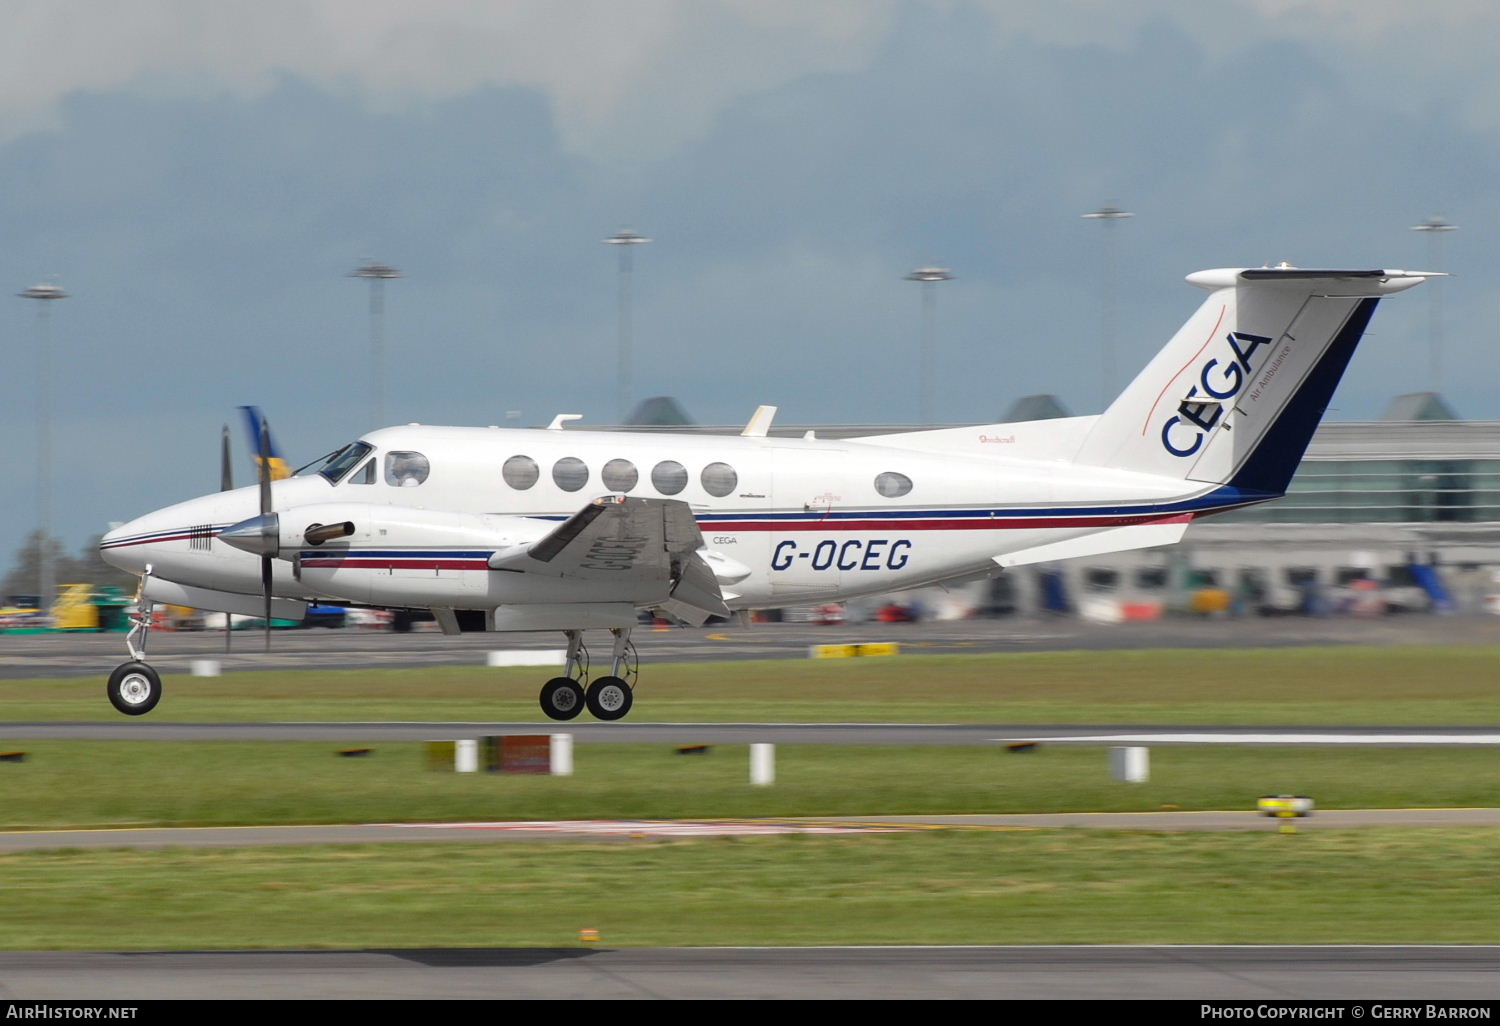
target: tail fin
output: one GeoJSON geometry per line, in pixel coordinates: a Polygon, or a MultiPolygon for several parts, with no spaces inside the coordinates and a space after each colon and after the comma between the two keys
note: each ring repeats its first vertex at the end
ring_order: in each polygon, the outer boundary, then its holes
{"type": "Polygon", "coordinates": [[[1078,462],[1234,487],[1268,496],[1283,494],[1381,296],[1413,287],[1429,274],[1394,270],[1306,270],[1285,267],[1211,270],[1189,275],[1188,282],[1213,291],[1209,298],[1094,424],[1075,458],[1078,462]]]}
{"type": "MultiPolygon", "coordinates": [[[[253,465],[256,469],[258,478],[260,461],[259,442],[264,417],[258,407],[246,405],[239,407],[245,415],[250,442],[250,450],[253,465]]],[[[270,480],[280,480],[291,477],[291,469],[268,431],[270,480]]]]}

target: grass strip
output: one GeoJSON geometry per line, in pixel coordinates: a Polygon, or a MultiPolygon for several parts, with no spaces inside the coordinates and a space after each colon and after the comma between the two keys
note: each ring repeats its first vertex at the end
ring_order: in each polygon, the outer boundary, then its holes
{"type": "MultiPolygon", "coordinates": [[[[645,667],[632,718],[651,721],[1077,723],[1362,724],[1484,725],[1500,722],[1496,706],[1498,646],[1361,648],[1345,646],[1283,649],[1074,651],[876,658],[657,664],[645,667]]],[[[215,678],[167,675],[163,703],[150,715],[155,721],[492,720],[547,722],[535,702],[545,668],[431,668],[270,671],[238,671],[215,678]]],[[[0,681],[0,707],[6,720],[119,720],[105,700],[103,667],[99,678],[0,681]]]]}
{"type": "Polygon", "coordinates": [[[335,754],[348,744],[308,742],[120,742],[42,741],[28,743],[25,762],[0,764],[0,829],[422,821],[629,818],[650,819],[901,814],[1252,809],[1260,794],[1310,794],[1321,808],[1500,806],[1493,752],[1485,749],[1189,746],[1152,748],[1150,782],[1126,785],[1111,780],[1104,747],[1042,746],[1028,753],[1010,753],[1001,746],[777,746],[777,782],[768,788],[749,785],[747,745],[713,746],[705,755],[679,756],[672,745],[579,745],[572,777],[429,771],[421,743],[376,743],[368,756],[350,759],[335,754]]]}
{"type": "Polygon", "coordinates": [[[599,929],[604,946],[699,945],[1154,943],[1497,943],[1495,832],[1470,828],[1325,830],[1310,828],[1297,834],[1183,834],[1050,830],[620,842],[612,844],[505,843],[266,849],[30,852],[0,855],[0,920],[6,924],[0,945],[13,949],[414,948],[432,946],[571,946],[583,928],[599,929]]]}

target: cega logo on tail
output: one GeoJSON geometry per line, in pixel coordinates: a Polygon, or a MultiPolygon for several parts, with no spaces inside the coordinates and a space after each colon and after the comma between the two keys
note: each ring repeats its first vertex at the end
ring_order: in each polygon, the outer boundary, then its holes
{"type": "Polygon", "coordinates": [[[1177,457],[1189,457],[1198,452],[1206,436],[1223,418],[1224,402],[1241,394],[1256,368],[1254,359],[1260,347],[1271,345],[1272,338],[1241,332],[1229,332],[1225,338],[1233,357],[1222,361],[1218,358],[1211,359],[1202,366],[1198,384],[1191,387],[1174,415],[1164,423],[1161,433],[1161,442],[1166,451],[1177,457]]]}

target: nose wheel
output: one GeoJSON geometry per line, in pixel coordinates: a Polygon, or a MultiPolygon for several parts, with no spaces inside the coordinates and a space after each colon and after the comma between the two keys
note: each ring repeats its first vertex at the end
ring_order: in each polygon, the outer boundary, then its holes
{"type": "Polygon", "coordinates": [[[145,648],[151,625],[152,603],[145,598],[145,584],[153,569],[149,564],[145,567],[136,596],[137,611],[131,619],[132,626],[125,639],[131,659],[115,668],[108,679],[106,693],[112,706],[122,714],[134,716],[144,715],[154,709],[162,697],[162,686],[160,674],[145,662],[145,648]]]}
{"type": "Polygon", "coordinates": [[[162,694],[162,686],[159,674],[146,663],[132,660],[115,668],[108,680],[107,689],[108,698],[116,710],[126,715],[138,716],[150,712],[158,703],[162,694]]]}

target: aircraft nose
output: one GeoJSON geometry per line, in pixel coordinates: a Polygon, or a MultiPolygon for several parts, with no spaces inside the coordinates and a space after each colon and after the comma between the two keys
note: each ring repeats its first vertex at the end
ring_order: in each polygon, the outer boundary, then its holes
{"type": "Polygon", "coordinates": [[[100,554],[105,561],[129,573],[140,574],[144,572],[146,543],[149,541],[141,527],[141,521],[137,520],[115,527],[103,535],[99,544],[100,554]]]}

